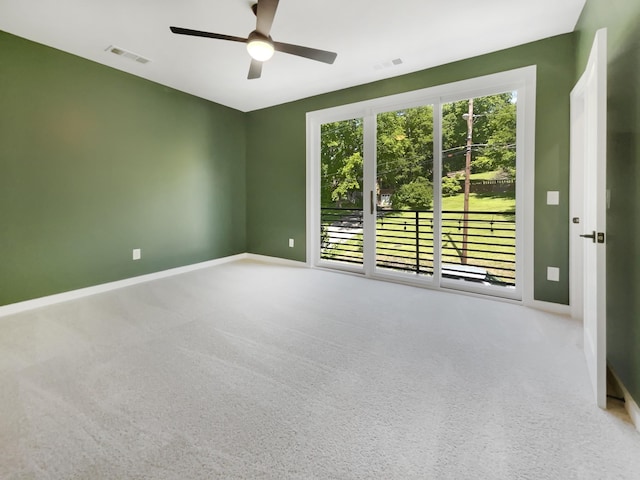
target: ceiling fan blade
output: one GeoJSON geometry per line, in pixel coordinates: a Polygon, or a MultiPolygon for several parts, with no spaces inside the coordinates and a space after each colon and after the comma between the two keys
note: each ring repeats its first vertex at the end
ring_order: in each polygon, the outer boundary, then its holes
{"type": "Polygon", "coordinates": [[[250,66],[249,73],[247,78],[250,79],[255,79],[260,78],[261,74],[262,68],[263,63],[256,60],[252,59],[250,66]]]}
{"type": "Polygon", "coordinates": [[[246,43],[247,39],[245,38],[227,35],[214,33],[195,30],[178,27],[171,26],[170,29],[173,33],[178,34],[210,38],[224,40],[246,43]]]}
{"type": "Polygon", "coordinates": [[[272,26],[278,5],[279,0],[258,0],[256,12],[257,21],[256,22],[256,31],[267,37],[269,37],[272,26]]]}
{"type": "Polygon", "coordinates": [[[286,43],[278,42],[273,42],[275,51],[277,51],[294,55],[314,60],[329,64],[333,64],[337,56],[337,53],[306,47],[286,43]]]}

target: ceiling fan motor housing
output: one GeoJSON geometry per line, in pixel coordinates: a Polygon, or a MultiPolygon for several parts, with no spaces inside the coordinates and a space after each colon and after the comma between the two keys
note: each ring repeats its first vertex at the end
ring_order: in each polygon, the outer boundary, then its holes
{"type": "Polygon", "coordinates": [[[249,34],[247,41],[247,49],[252,58],[258,61],[262,61],[263,62],[268,60],[274,55],[274,47],[273,42],[270,36],[268,37],[256,31],[254,31],[249,34]]]}

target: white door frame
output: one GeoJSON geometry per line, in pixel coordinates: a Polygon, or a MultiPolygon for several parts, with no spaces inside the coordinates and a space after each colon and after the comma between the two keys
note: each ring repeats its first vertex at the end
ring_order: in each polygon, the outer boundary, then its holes
{"type": "MultiPolygon", "coordinates": [[[[311,267],[333,267],[320,259],[319,204],[320,180],[320,127],[324,123],[360,118],[365,120],[365,136],[375,139],[375,130],[367,126],[367,118],[375,118],[376,113],[398,109],[416,107],[428,104],[434,105],[434,110],[439,116],[441,103],[517,90],[518,94],[517,148],[519,157],[516,184],[522,187],[522,212],[517,214],[517,282],[517,287],[512,298],[530,306],[535,304],[533,297],[533,229],[536,88],[536,65],[428,88],[307,113],[306,117],[307,137],[307,265],[311,267]]],[[[374,265],[365,263],[362,267],[345,266],[340,269],[373,277],[441,289],[446,288],[438,282],[428,281],[411,282],[408,278],[374,272],[374,265]]],[[[441,154],[440,119],[436,118],[434,124],[434,147],[436,151],[436,160],[441,154]]],[[[489,287],[476,292],[469,286],[466,292],[487,295],[489,287]]],[[[365,141],[364,150],[374,148],[365,141]]],[[[364,172],[365,177],[371,177],[371,172],[364,172]]],[[[498,289],[504,297],[503,289],[498,289]]]]}
{"type": "Polygon", "coordinates": [[[571,93],[571,179],[570,215],[572,221],[570,233],[570,299],[572,316],[583,320],[584,342],[583,346],[588,370],[593,387],[597,405],[606,409],[606,247],[605,243],[607,198],[606,185],[606,126],[607,92],[607,33],[605,28],[596,32],[593,45],[585,71],[571,93]],[[594,231],[595,238],[580,238],[594,231]]]}
{"type": "Polygon", "coordinates": [[[584,241],[580,236],[582,233],[584,216],[583,212],[584,184],[584,169],[585,133],[584,78],[581,78],[570,94],[570,183],[570,215],[571,219],[570,230],[570,301],[571,317],[582,320],[583,304],[583,260],[582,260],[584,241]]]}

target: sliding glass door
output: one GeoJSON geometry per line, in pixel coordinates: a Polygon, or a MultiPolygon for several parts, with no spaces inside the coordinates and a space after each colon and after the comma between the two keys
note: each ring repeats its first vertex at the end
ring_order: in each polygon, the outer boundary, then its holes
{"type": "Polygon", "coordinates": [[[323,113],[309,123],[311,169],[309,229],[315,235],[308,244],[316,265],[359,272],[369,276],[519,299],[522,294],[523,208],[524,196],[520,193],[523,173],[524,137],[523,85],[513,81],[513,86],[501,89],[479,88],[476,95],[429,95],[429,91],[402,95],[323,113]]]}
{"type": "Polygon", "coordinates": [[[433,214],[434,139],[433,124],[433,107],[428,105],[380,113],[366,118],[356,118],[325,123],[320,126],[320,259],[336,267],[353,270],[363,270],[368,263],[378,273],[433,276],[434,257],[433,214]],[[364,123],[375,131],[375,153],[364,160],[364,123]],[[368,229],[365,224],[366,210],[376,217],[368,229]],[[365,246],[368,242],[370,246],[365,256],[365,246]],[[375,241],[366,242],[369,237],[375,241]]]}
{"type": "Polygon", "coordinates": [[[517,142],[517,92],[504,93],[449,102],[442,105],[442,138],[441,205],[440,220],[442,232],[440,261],[443,284],[454,288],[491,287],[494,293],[509,296],[516,285],[517,210],[516,206],[517,142]]]}
{"type": "Polygon", "coordinates": [[[397,273],[413,276],[433,276],[434,248],[433,221],[434,131],[433,105],[425,105],[418,107],[397,110],[376,114],[375,204],[376,215],[375,230],[375,267],[378,272],[397,273]]]}
{"type": "Polygon", "coordinates": [[[363,259],[363,118],[346,119],[321,125],[320,177],[320,259],[345,266],[363,267],[363,259]]]}

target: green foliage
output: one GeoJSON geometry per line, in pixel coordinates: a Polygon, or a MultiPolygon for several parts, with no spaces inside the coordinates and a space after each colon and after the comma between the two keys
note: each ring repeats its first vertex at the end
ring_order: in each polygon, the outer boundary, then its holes
{"type": "Polygon", "coordinates": [[[328,123],[321,126],[321,206],[362,206],[362,197],[363,159],[362,153],[363,147],[363,124],[362,119],[354,119],[344,121],[328,123]]]}
{"type": "Polygon", "coordinates": [[[495,170],[494,163],[493,159],[489,157],[483,156],[479,156],[473,159],[471,166],[471,172],[474,173],[492,172],[495,170]]]}
{"type": "Polygon", "coordinates": [[[416,179],[408,183],[403,184],[396,190],[391,199],[393,208],[398,209],[427,210],[431,208],[433,200],[433,190],[431,182],[422,177],[417,177],[416,179]]]}
{"type": "Polygon", "coordinates": [[[354,193],[361,190],[361,186],[363,166],[362,156],[359,151],[344,159],[344,163],[338,168],[338,174],[340,181],[334,183],[334,187],[331,193],[331,202],[340,203],[344,201],[352,205],[357,203],[357,199],[354,193]]]}
{"type": "Polygon", "coordinates": [[[449,177],[447,176],[442,178],[442,195],[446,197],[456,195],[462,191],[462,187],[458,178],[454,177],[449,177]]]}
{"type": "Polygon", "coordinates": [[[498,172],[496,176],[497,179],[504,179],[515,180],[516,176],[516,171],[515,167],[502,167],[498,172]]]}
{"type": "Polygon", "coordinates": [[[381,113],[377,117],[377,176],[379,188],[397,190],[403,185],[414,181],[420,177],[431,178],[433,171],[433,108],[429,106],[420,107],[397,111],[381,113]]]}
{"type": "MultiPolygon", "coordinates": [[[[505,93],[473,99],[473,120],[471,132],[471,167],[473,172],[483,172],[501,169],[506,170],[515,170],[516,147],[516,106],[515,99],[512,93],[505,93]]],[[[443,173],[464,169],[467,149],[468,123],[464,116],[469,114],[469,100],[463,100],[443,105],[443,173]]]]}
{"type": "MultiPolygon", "coordinates": [[[[376,138],[377,146],[377,188],[394,192],[392,197],[393,207],[398,208],[397,200],[402,202],[403,208],[410,203],[425,205],[426,197],[430,206],[432,199],[432,189],[427,192],[424,182],[451,172],[465,170],[467,149],[468,123],[462,115],[469,113],[469,99],[443,104],[442,133],[443,150],[442,173],[434,175],[433,140],[433,109],[431,105],[377,114],[376,138]]],[[[363,119],[359,118],[324,124],[321,128],[321,205],[327,207],[360,207],[363,200],[363,119]]],[[[471,161],[471,168],[473,173],[501,171],[504,179],[515,176],[516,104],[512,92],[473,99],[473,110],[471,161]]],[[[460,187],[451,180],[443,180],[443,195],[455,195],[460,187]]]]}

